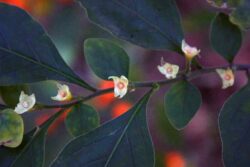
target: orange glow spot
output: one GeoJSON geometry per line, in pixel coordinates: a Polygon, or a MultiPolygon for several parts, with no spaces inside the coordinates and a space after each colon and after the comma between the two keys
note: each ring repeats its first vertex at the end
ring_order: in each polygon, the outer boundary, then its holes
{"type": "Polygon", "coordinates": [[[45,122],[45,121],[49,119],[50,115],[46,113],[44,114],[43,114],[39,116],[35,119],[35,123],[38,127],[39,126],[45,122]]]}
{"type": "MultiPolygon", "coordinates": [[[[115,98],[114,99],[114,94],[113,92],[111,93],[107,93],[107,94],[96,97],[93,101],[95,105],[95,107],[100,108],[104,108],[111,104],[114,100],[115,98]]],[[[99,86],[100,89],[105,89],[114,87],[114,85],[113,81],[102,81],[99,86]]]]}
{"type": "Polygon", "coordinates": [[[132,104],[128,102],[123,102],[125,101],[121,102],[120,102],[115,105],[112,110],[111,116],[113,117],[111,118],[115,118],[123,114],[129,110],[132,106],[132,104]]]}
{"type": "MultiPolygon", "coordinates": [[[[59,119],[56,119],[54,123],[49,127],[48,132],[49,135],[53,134],[55,131],[56,130],[58,129],[59,125],[63,123],[67,115],[71,110],[72,109],[69,109],[65,111],[62,115],[57,118],[59,119]]],[[[43,114],[39,116],[35,119],[35,123],[38,127],[39,126],[49,119],[53,114],[50,114],[47,113],[43,114]]]]}
{"type": "Polygon", "coordinates": [[[173,151],[168,153],[165,155],[165,167],[186,167],[186,165],[187,167],[186,162],[183,156],[180,152],[177,151],[173,151]]]}
{"type": "Polygon", "coordinates": [[[0,0],[0,2],[2,2],[6,3],[10,5],[16,6],[23,9],[28,11],[29,9],[27,5],[27,1],[26,3],[27,0],[0,0]]]}

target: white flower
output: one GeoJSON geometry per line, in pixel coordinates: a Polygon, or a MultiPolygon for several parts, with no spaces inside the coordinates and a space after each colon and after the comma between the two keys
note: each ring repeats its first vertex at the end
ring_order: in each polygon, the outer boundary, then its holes
{"type": "Polygon", "coordinates": [[[233,72],[229,67],[228,69],[224,70],[226,69],[216,69],[216,71],[219,75],[222,80],[222,89],[225,89],[231,86],[233,86],[234,82],[234,77],[235,79],[233,72]]]}
{"type": "Polygon", "coordinates": [[[177,75],[179,70],[179,66],[177,65],[171,64],[163,61],[165,60],[162,59],[161,63],[162,64],[157,66],[159,71],[168,79],[172,79],[176,78],[176,74],[177,75]]]}
{"type": "Polygon", "coordinates": [[[113,76],[108,77],[108,79],[113,79],[114,83],[114,93],[115,97],[121,96],[118,98],[122,98],[127,92],[128,83],[129,83],[128,79],[124,76],[122,75],[121,77],[113,76]]]}
{"type": "Polygon", "coordinates": [[[23,114],[23,113],[28,111],[32,109],[36,102],[36,99],[34,94],[30,95],[30,96],[26,94],[22,91],[19,98],[19,102],[15,108],[15,110],[14,111],[19,114],[23,114]]]}
{"type": "Polygon", "coordinates": [[[186,57],[186,58],[190,60],[200,53],[200,50],[195,47],[193,47],[189,45],[184,41],[186,40],[182,40],[182,50],[186,57]]]}
{"type": "Polygon", "coordinates": [[[56,96],[50,98],[53,100],[58,101],[68,101],[72,99],[72,95],[68,86],[64,84],[64,85],[58,83],[57,85],[58,89],[58,92],[56,96]]]}

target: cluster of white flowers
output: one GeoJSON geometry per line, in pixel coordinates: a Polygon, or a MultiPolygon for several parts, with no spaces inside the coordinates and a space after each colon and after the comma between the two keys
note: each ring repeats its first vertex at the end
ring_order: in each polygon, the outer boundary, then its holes
{"type": "MultiPolygon", "coordinates": [[[[19,102],[16,107],[15,110],[16,113],[21,114],[28,111],[32,110],[36,102],[36,99],[34,94],[30,95],[25,94],[22,90],[20,97],[19,98],[19,102]]],[[[123,75],[119,77],[117,76],[112,76],[108,77],[108,79],[112,79],[114,83],[114,96],[117,97],[121,98],[125,96],[128,90],[129,80],[123,75]]],[[[176,78],[179,71],[179,66],[177,65],[166,62],[165,62],[162,57],[161,64],[157,66],[158,69],[160,73],[164,75],[167,79],[172,79],[176,78]]],[[[222,89],[226,89],[234,84],[234,75],[231,69],[229,68],[227,69],[217,69],[216,72],[218,73],[222,80],[222,89]]],[[[72,99],[72,95],[68,86],[57,83],[58,91],[58,92],[56,96],[50,98],[53,100],[60,101],[68,101],[72,99]]],[[[187,44],[184,39],[183,41],[182,39],[182,51],[186,57],[187,61],[190,61],[196,56],[200,53],[200,50],[187,44]]]]}
{"type": "MultiPolygon", "coordinates": [[[[20,97],[19,98],[19,102],[15,108],[14,111],[19,114],[22,114],[28,111],[31,111],[35,105],[36,101],[36,98],[34,94],[28,95],[21,91],[20,97]]],[[[58,83],[57,85],[58,89],[58,93],[55,97],[51,97],[52,100],[61,101],[68,101],[72,99],[72,95],[68,86],[66,85],[62,85],[58,83]]]]}
{"type": "MultiPolygon", "coordinates": [[[[166,75],[164,76],[168,79],[172,79],[176,78],[177,75],[179,70],[179,66],[177,65],[171,64],[167,62],[165,62],[162,58],[161,65],[158,66],[158,70],[159,70],[161,74],[166,75]]],[[[222,80],[222,89],[225,89],[231,86],[233,86],[234,82],[234,76],[233,71],[229,68],[227,69],[217,69],[216,71],[219,75],[222,80]]],[[[200,50],[195,47],[193,47],[189,45],[184,41],[186,40],[182,40],[182,51],[187,59],[189,61],[190,61],[196,56],[200,53],[200,50]]]]}

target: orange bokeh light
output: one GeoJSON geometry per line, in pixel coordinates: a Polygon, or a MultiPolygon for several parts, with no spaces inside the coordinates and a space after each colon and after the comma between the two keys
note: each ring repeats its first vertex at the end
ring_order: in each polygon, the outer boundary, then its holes
{"type": "MultiPolygon", "coordinates": [[[[48,134],[53,134],[55,131],[59,126],[59,125],[63,123],[67,115],[71,110],[72,109],[67,109],[63,114],[58,117],[58,119],[56,119],[54,123],[50,126],[48,130],[48,134]]],[[[49,119],[52,115],[47,113],[43,113],[45,114],[42,114],[35,119],[35,123],[38,127],[39,126],[49,119]]]]}
{"type": "Polygon", "coordinates": [[[123,102],[120,102],[114,105],[114,106],[111,113],[112,118],[115,118],[123,114],[129,110],[132,106],[133,105],[129,102],[121,101],[123,102]]]}
{"type": "MultiPolygon", "coordinates": [[[[115,99],[114,97],[114,93],[112,92],[113,93],[109,93],[96,97],[93,101],[95,105],[95,107],[100,108],[104,108],[111,104],[114,100],[115,99]]],[[[105,89],[114,87],[114,85],[113,81],[101,81],[99,87],[99,89],[105,89]]]]}
{"type": "Polygon", "coordinates": [[[174,151],[167,153],[165,156],[165,167],[186,167],[186,162],[183,156],[180,152],[176,151],[174,151]]]}
{"type": "Polygon", "coordinates": [[[16,6],[25,10],[28,10],[27,2],[26,1],[28,0],[0,0],[0,2],[5,2],[3,3],[9,4],[15,6],[16,6]]]}

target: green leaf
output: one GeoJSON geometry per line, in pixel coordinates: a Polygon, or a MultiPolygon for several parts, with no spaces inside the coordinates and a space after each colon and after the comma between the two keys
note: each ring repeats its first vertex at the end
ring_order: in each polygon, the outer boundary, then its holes
{"type": "Polygon", "coordinates": [[[233,11],[230,16],[230,20],[235,24],[239,26],[240,28],[244,30],[245,29],[249,29],[250,27],[250,1],[248,0],[244,0],[239,6],[239,7],[235,8],[237,9],[233,11]]]}
{"type": "Polygon", "coordinates": [[[1,86],[0,89],[0,94],[2,98],[6,105],[10,106],[11,107],[15,107],[19,101],[19,97],[21,93],[21,91],[25,91],[23,92],[28,93],[29,91],[29,89],[27,85],[17,85],[15,86],[1,86]]]}
{"type": "Polygon", "coordinates": [[[46,122],[42,124],[38,131],[37,131],[35,135],[31,140],[25,147],[17,157],[11,166],[12,167],[25,167],[29,166],[34,167],[43,167],[44,163],[45,151],[45,140],[47,133],[48,129],[55,119],[59,117],[62,113],[66,111],[67,110],[61,110],[55,114],[51,117],[46,122]]]}
{"type": "Polygon", "coordinates": [[[18,114],[13,111],[15,110],[10,109],[7,109],[0,111],[0,146],[2,145],[8,147],[14,148],[19,146],[21,143],[23,138],[24,130],[24,125],[22,117],[18,114]]]}
{"type": "Polygon", "coordinates": [[[60,167],[65,166],[77,167],[81,166],[88,167],[145,167],[154,167],[154,153],[152,144],[148,130],[147,126],[146,117],[146,105],[152,91],[150,91],[131,109],[127,112],[121,116],[107,123],[93,131],[92,131],[85,135],[80,136],[70,142],[63,150],[59,155],[57,159],[53,162],[52,167],[60,167]]]}
{"type": "Polygon", "coordinates": [[[219,118],[219,126],[223,147],[223,155],[224,163],[226,167],[249,167],[250,161],[249,157],[250,147],[250,119],[250,84],[249,84],[243,88],[239,91],[230,97],[224,105],[220,113],[219,118]]]}
{"type": "Polygon", "coordinates": [[[127,77],[128,77],[129,69],[129,58],[126,53],[122,48],[118,46],[114,43],[110,41],[105,39],[100,39],[95,38],[91,39],[87,39],[84,44],[84,51],[86,59],[86,60],[88,64],[97,76],[107,81],[109,76],[119,76],[123,75],[127,77]]]}
{"type": "Polygon", "coordinates": [[[81,103],[76,105],[71,109],[73,110],[69,112],[66,118],[65,122],[67,129],[71,135],[75,137],[80,135],[85,134],[90,131],[94,129],[99,126],[100,122],[100,119],[98,114],[93,107],[81,103]]]}
{"type": "Polygon", "coordinates": [[[241,31],[237,26],[230,22],[229,18],[226,14],[220,13],[215,17],[215,18],[212,23],[211,28],[210,38],[211,44],[215,51],[216,51],[227,60],[227,61],[232,62],[234,58],[237,54],[241,46],[242,42],[242,36],[241,31]]]}
{"type": "Polygon", "coordinates": [[[12,85],[35,82],[45,80],[58,80],[70,82],[74,83],[91,90],[95,90],[82,80],[68,67],[59,54],[56,48],[51,40],[43,28],[24,11],[16,7],[12,6],[2,3],[0,3],[0,64],[0,86],[5,86],[12,85]]]}
{"type": "Polygon", "coordinates": [[[174,84],[166,94],[165,97],[165,112],[171,124],[177,129],[181,129],[185,127],[190,121],[198,110],[200,106],[202,101],[201,99],[201,95],[199,91],[195,86],[190,83],[186,81],[179,81],[178,83],[174,84]]]}
{"type": "Polygon", "coordinates": [[[180,20],[180,16],[174,0],[138,0],[134,1],[128,0],[124,1],[118,0],[111,0],[107,1],[101,0],[77,0],[83,5],[87,12],[89,19],[98,25],[109,31],[114,35],[124,40],[126,40],[134,44],[147,48],[155,49],[159,49],[180,50],[181,46],[181,42],[183,38],[183,34],[181,25],[180,20]]]}

